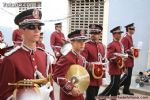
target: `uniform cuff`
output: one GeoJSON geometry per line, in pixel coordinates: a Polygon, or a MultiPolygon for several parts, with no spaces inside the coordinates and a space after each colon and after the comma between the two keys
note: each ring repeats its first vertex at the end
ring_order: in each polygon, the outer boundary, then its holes
{"type": "Polygon", "coordinates": [[[62,89],[68,94],[71,90],[72,92],[72,90],[75,86],[70,82],[67,82],[62,89]]]}

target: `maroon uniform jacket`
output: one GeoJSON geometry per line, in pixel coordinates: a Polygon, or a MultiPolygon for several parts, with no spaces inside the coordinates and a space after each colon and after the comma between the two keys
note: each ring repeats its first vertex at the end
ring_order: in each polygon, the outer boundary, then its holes
{"type": "Polygon", "coordinates": [[[112,41],[108,46],[107,51],[107,57],[109,61],[109,74],[112,75],[121,75],[123,70],[118,68],[117,64],[114,58],[115,58],[114,52],[115,53],[122,53],[122,46],[120,42],[118,41],[114,41],[116,40],[112,41]]]}
{"type": "Polygon", "coordinates": [[[44,77],[46,77],[47,61],[47,55],[43,50],[36,48],[38,49],[32,50],[30,49],[25,46],[18,46],[12,50],[16,49],[16,51],[11,54],[8,55],[10,56],[5,57],[3,61],[2,66],[0,68],[0,100],[7,100],[5,99],[12,95],[13,91],[14,91],[14,87],[12,86],[8,86],[8,83],[15,83],[21,80],[28,79],[34,79],[35,75],[34,74],[36,67],[38,71],[41,72],[44,77]]]}
{"type": "Polygon", "coordinates": [[[19,29],[17,29],[13,31],[13,35],[12,38],[13,42],[15,45],[18,44],[20,45],[22,41],[21,32],[20,34],[19,29]]]}
{"type": "Polygon", "coordinates": [[[37,47],[41,47],[39,48],[45,49],[45,45],[42,43],[38,43],[37,41],[37,45],[36,43],[37,47]]]}
{"type": "Polygon", "coordinates": [[[52,33],[50,39],[50,43],[55,54],[56,56],[56,53],[60,53],[60,50],[62,46],[63,46],[65,41],[66,41],[63,33],[59,32],[61,33],[59,33],[55,31],[55,32],[52,33]]]}
{"type": "Polygon", "coordinates": [[[132,36],[128,35],[128,32],[122,39],[121,41],[124,47],[125,53],[128,53],[126,54],[131,55],[129,56],[128,57],[125,63],[125,67],[133,67],[134,65],[134,58],[132,57],[131,56],[133,56],[131,49],[132,46],[133,48],[133,41],[132,36]]]}
{"type": "Polygon", "coordinates": [[[0,36],[2,39],[3,35],[2,32],[0,30],[0,36]]]}
{"type": "Polygon", "coordinates": [[[68,70],[72,64],[78,64],[82,66],[84,65],[84,59],[86,59],[82,56],[72,51],[71,51],[65,56],[61,56],[57,63],[56,62],[56,67],[54,68],[56,68],[54,72],[54,79],[60,87],[61,88],[60,91],[60,100],[84,100],[82,93],[80,96],[75,97],[71,95],[67,94],[72,90],[72,88],[75,86],[65,78],[65,76],[68,70]]]}
{"type": "MultiPolygon", "coordinates": [[[[83,52],[82,53],[82,54],[86,59],[87,62],[96,62],[100,61],[100,58],[101,60],[101,62],[104,58],[105,54],[105,49],[104,45],[100,42],[97,43],[92,41],[88,41],[85,45],[85,48],[83,52]],[[101,55],[101,58],[100,57],[99,59],[98,53],[102,54],[101,55]]],[[[102,79],[96,79],[92,76],[91,72],[89,72],[90,76],[90,86],[100,86],[102,83],[102,79]]]]}

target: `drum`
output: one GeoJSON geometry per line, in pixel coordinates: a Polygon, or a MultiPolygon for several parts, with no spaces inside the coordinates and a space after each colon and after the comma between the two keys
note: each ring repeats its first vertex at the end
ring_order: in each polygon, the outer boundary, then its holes
{"type": "Polygon", "coordinates": [[[122,57],[118,56],[117,55],[116,62],[119,69],[120,69],[124,67],[124,61],[122,57]]]}
{"type": "Polygon", "coordinates": [[[128,56],[128,54],[115,53],[114,54],[116,57],[115,62],[116,62],[119,69],[122,69],[124,66],[125,57],[126,59],[128,56]]]}
{"type": "Polygon", "coordinates": [[[139,56],[139,49],[134,47],[132,49],[133,56],[136,58],[140,57],[139,56]]]}
{"type": "Polygon", "coordinates": [[[92,76],[96,79],[106,78],[105,77],[105,65],[104,67],[103,63],[94,63],[92,69],[92,76]]]}

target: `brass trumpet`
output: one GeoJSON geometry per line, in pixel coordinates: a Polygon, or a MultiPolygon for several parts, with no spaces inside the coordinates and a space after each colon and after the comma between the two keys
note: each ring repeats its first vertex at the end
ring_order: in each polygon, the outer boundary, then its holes
{"type": "Polygon", "coordinates": [[[12,100],[20,100],[20,99],[22,95],[23,94],[28,92],[31,93],[29,92],[36,94],[41,95],[39,88],[41,85],[44,85],[48,83],[49,82],[51,82],[52,85],[52,77],[50,74],[47,78],[39,79],[26,79],[19,81],[16,83],[9,83],[7,84],[11,86],[15,86],[15,88],[13,94],[12,100]]]}

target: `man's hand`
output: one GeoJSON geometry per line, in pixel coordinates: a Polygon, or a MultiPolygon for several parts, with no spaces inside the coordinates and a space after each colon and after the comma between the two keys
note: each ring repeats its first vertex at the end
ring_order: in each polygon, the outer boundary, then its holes
{"type": "Polygon", "coordinates": [[[123,72],[126,73],[128,73],[128,69],[127,68],[123,68],[123,72]]]}
{"type": "Polygon", "coordinates": [[[79,96],[81,93],[79,89],[80,88],[74,87],[70,93],[69,94],[73,96],[79,96]]]}
{"type": "Polygon", "coordinates": [[[42,86],[42,87],[39,88],[42,95],[42,97],[43,99],[41,100],[51,100],[49,95],[51,95],[49,94],[53,91],[53,87],[49,84],[51,83],[49,81],[47,84],[42,86]]]}

